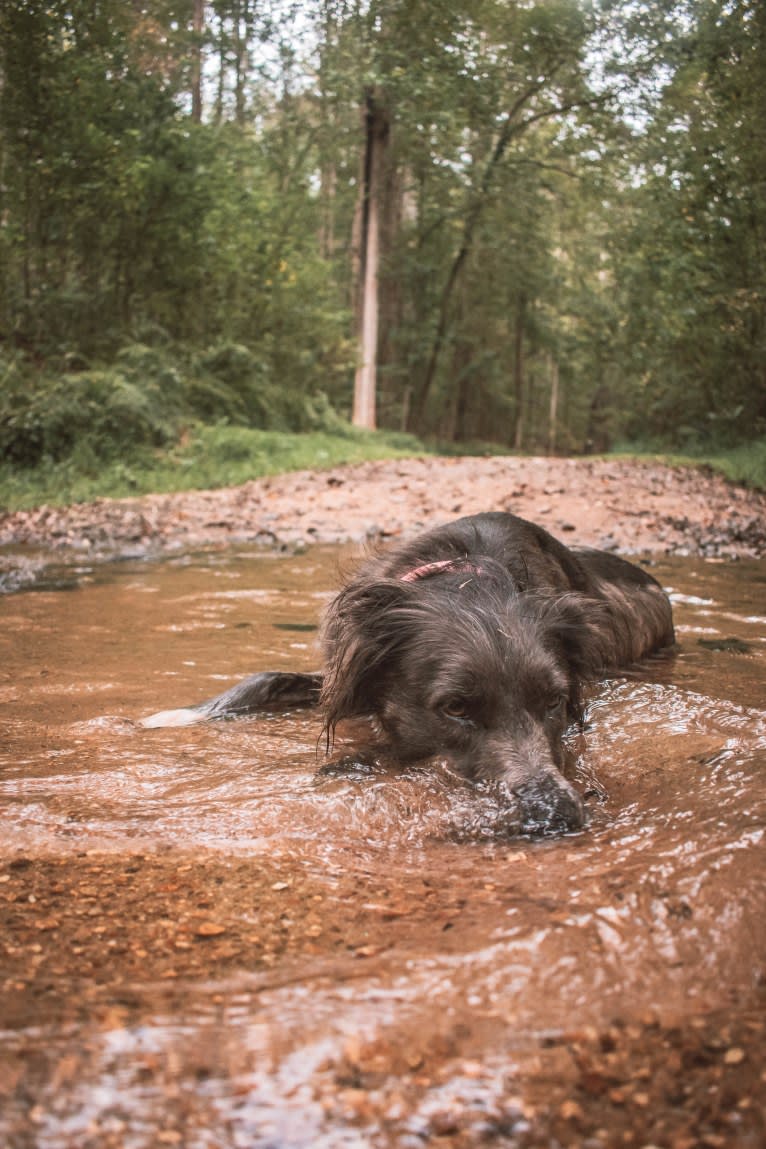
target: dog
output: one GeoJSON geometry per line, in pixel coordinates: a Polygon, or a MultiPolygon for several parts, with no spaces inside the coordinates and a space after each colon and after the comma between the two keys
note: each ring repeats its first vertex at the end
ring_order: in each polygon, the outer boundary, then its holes
{"type": "Polygon", "coordinates": [[[389,753],[401,763],[440,758],[466,779],[498,782],[517,804],[522,833],[543,834],[581,830],[585,823],[584,800],[564,774],[564,733],[583,716],[582,690],[586,684],[674,646],[671,604],[658,582],[643,569],[609,552],[567,547],[542,528],[506,512],[488,512],[459,519],[368,558],[331,601],[320,630],[325,669],[317,673],[261,672],[208,701],[180,711],[161,712],[143,721],[146,726],[176,725],[258,712],[318,705],[322,709],[328,750],[339,721],[370,716],[389,753]]]}

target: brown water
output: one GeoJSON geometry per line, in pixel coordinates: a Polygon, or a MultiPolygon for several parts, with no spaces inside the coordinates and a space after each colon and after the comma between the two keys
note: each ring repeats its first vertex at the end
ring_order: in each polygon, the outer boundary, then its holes
{"type": "Polygon", "coordinates": [[[142,714],[208,697],[256,668],[316,668],[314,623],[335,581],[338,553],[318,550],[285,559],[248,551],[50,571],[34,559],[5,561],[31,588],[0,600],[3,828],[0,869],[0,1140],[13,1147],[251,1147],[276,1149],[504,1145],[763,1146],[766,758],[766,565],[667,560],[654,569],[674,597],[681,654],[639,676],[612,680],[592,696],[589,732],[572,745],[591,820],[585,833],[535,842],[507,837],[507,821],[492,799],[439,767],[317,776],[323,758],[316,715],[307,713],[172,730],[144,730],[134,723],[142,714]]]}

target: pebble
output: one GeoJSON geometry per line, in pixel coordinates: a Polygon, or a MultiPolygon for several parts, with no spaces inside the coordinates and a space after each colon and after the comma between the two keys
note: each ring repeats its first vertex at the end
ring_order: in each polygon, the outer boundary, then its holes
{"type": "Polygon", "coordinates": [[[215,937],[220,935],[226,933],[226,927],[211,921],[201,923],[195,928],[194,932],[196,936],[206,938],[215,937]]]}

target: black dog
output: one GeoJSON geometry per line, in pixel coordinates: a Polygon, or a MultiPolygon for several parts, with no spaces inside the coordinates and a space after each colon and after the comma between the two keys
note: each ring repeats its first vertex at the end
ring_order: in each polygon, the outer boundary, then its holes
{"type": "Polygon", "coordinates": [[[670,604],[659,584],[641,569],[605,551],[569,549],[539,527],[507,513],[488,513],[464,518],[369,559],[330,604],[322,629],[324,673],[267,672],[255,675],[221,695],[188,710],[164,712],[145,720],[145,726],[173,725],[252,712],[321,704],[329,743],[340,719],[372,715],[400,762],[431,758],[447,759],[466,778],[499,780],[516,797],[523,831],[532,833],[581,828],[585,818],[581,797],[564,777],[562,737],[569,723],[581,717],[581,686],[607,672],[628,666],[675,641],[670,604]]]}

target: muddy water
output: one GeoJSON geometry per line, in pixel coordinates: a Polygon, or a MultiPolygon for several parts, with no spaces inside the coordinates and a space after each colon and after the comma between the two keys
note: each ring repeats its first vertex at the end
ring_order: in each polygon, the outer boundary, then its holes
{"type": "Polygon", "coordinates": [[[681,653],[637,676],[610,681],[592,695],[587,734],[572,738],[576,782],[586,794],[590,821],[585,833],[535,842],[510,837],[508,812],[437,764],[397,774],[381,763],[340,774],[317,774],[324,757],[315,715],[307,713],[172,730],[143,730],[134,720],[153,710],[199,700],[258,668],[315,669],[315,621],[336,579],[337,553],[318,550],[290,559],[241,552],[55,571],[25,558],[30,588],[0,601],[3,832],[0,855],[0,1141],[12,1147],[220,1147],[513,1146],[759,1146],[763,1145],[766,742],[766,567],[667,559],[654,569],[674,597],[681,653]]]}

